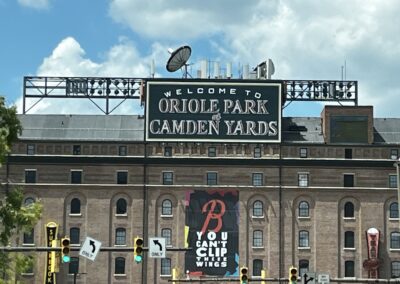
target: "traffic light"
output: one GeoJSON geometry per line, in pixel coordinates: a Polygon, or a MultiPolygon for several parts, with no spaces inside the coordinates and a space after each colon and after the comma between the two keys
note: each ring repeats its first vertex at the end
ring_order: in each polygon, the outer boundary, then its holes
{"type": "Polygon", "coordinates": [[[70,238],[66,237],[65,237],[61,239],[61,258],[63,263],[69,263],[70,261],[70,238]]]}
{"type": "Polygon", "coordinates": [[[296,284],[298,279],[298,271],[296,267],[292,266],[289,269],[289,284],[296,284]]]}
{"type": "Polygon", "coordinates": [[[248,268],[244,266],[240,269],[240,283],[243,284],[247,284],[248,282],[248,268]]]}
{"type": "Polygon", "coordinates": [[[143,238],[139,237],[136,237],[134,240],[134,260],[138,263],[140,263],[142,261],[143,257],[143,238]]]}

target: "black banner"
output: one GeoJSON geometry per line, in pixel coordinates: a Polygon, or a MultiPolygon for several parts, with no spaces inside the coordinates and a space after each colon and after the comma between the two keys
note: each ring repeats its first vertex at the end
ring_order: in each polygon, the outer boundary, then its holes
{"type": "Polygon", "coordinates": [[[205,82],[184,80],[186,81],[147,81],[146,110],[146,140],[151,141],[186,141],[197,142],[201,141],[216,142],[238,142],[242,141],[251,142],[278,143],[281,138],[280,130],[281,126],[281,83],[253,82],[205,82]]]}
{"type": "MultiPolygon", "coordinates": [[[[52,272],[52,252],[47,252],[46,258],[45,275],[44,284],[56,284],[56,274],[52,272]]],[[[52,247],[52,240],[56,240],[57,236],[58,226],[55,222],[50,222],[46,224],[46,229],[47,245],[48,247],[52,247]]]]}
{"type": "Polygon", "coordinates": [[[194,249],[185,253],[185,271],[191,275],[230,276],[237,276],[239,264],[238,243],[238,224],[239,220],[238,199],[238,190],[212,190],[204,191],[196,190],[187,192],[186,205],[186,222],[185,226],[186,240],[186,245],[194,249]]]}

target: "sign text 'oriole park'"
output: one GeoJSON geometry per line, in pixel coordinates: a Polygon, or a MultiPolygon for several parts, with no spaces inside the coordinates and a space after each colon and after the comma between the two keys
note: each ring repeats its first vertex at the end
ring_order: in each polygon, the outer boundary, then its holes
{"type": "Polygon", "coordinates": [[[186,81],[148,81],[146,99],[146,141],[174,141],[199,142],[203,141],[216,142],[238,142],[242,141],[251,142],[276,143],[280,142],[281,136],[280,130],[281,124],[281,95],[282,85],[278,82],[207,82],[184,80],[186,81]]]}

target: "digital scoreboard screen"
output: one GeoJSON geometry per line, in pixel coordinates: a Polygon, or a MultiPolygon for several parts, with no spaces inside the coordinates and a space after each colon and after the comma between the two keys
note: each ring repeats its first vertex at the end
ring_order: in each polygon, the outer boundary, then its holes
{"type": "Polygon", "coordinates": [[[368,143],[368,116],[332,116],[330,120],[330,139],[331,143],[368,143]]]}

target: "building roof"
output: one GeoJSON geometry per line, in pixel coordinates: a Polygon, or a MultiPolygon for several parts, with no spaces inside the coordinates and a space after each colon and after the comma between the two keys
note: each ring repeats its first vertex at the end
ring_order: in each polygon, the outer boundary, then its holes
{"type": "Polygon", "coordinates": [[[20,115],[19,118],[23,127],[23,131],[19,139],[28,140],[53,140],[65,141],[69,140],[82,141],[144,141],[144,127],[143,129],[144,120],[140,117],[136,115],[35,115],[20,115]]]}
{"type": "MultiPolygon", "coordinates": [[[[132,115],[43,115],[31,114],[33,115],[18,115],[23,127],[23,131],[19,138],[23,140],[54,141],[113,141],[140,142],[144,140],[144,116],[132,115]]],[[[324,142],[320,117],[284,117],[282,120],[282,141],[292,143],[314,143],[319,144],[324,142]]],[[[383,144],[400,144],[400,118],[374,118],[374,143],[383,144]]]]}

